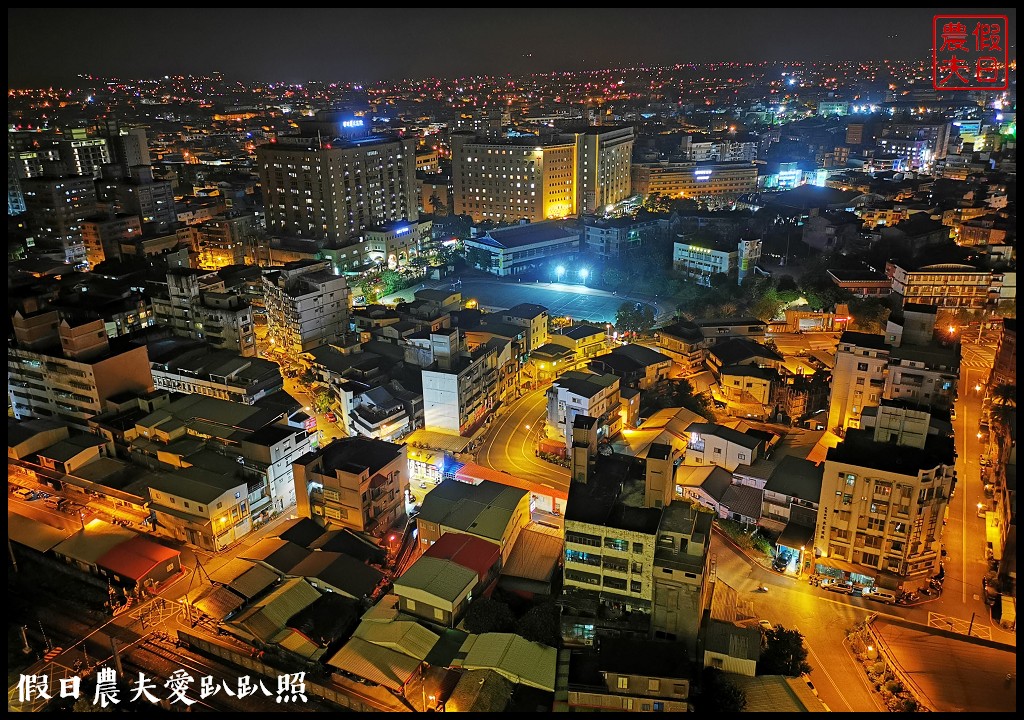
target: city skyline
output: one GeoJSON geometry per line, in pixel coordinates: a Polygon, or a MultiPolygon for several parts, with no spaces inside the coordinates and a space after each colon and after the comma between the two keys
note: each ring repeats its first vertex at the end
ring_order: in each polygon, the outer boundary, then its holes
{"type": "MultiPolygon", "coordinates": [[[[280,13],[239,17],[235,10],[135,10],[124,18],[112,10],[63,10],[55,17],[52,10],[17,8],[8,10],[8,85],[13,88],[74,84],[78,74],[128,79],[217,72],[240,82],[374,82],[409,78],[508,75],[712,62],[890,60],[930,60],[933,10],[898,8],[877,15],[851,10],[654,9],[612,10],[581,17],[579,11],[563,8],[544,10],[476,9],[471,16],[458,9],[383,11],[300,8],[282,18],[280,13]],[[333,34],[332,29],[370,27],[382,22],[392,36],[383,43],[379,33],[333,34]],[[112,25],[121,32],[116,43],[83,42],[84,38],[108,33],[112,25]],[[252,48],[299,48],[285,53],[277,49],[254,56],[246,49],[247,40],[252,48]],[[182,31],[155,32],[162,21],[182,31]],[[229,34],[226,41],[218,35],[221,27],[229,34]],[[60,52],[39,52],[48,46],[60,52]]],[[[1016,25],[1013,8],[970,8],[962,12],[1007,15],[1011,28],[1016,25]]],[[[1010,58],[1015,58],[1015,38],[1010,35],[1010,58]]]]}

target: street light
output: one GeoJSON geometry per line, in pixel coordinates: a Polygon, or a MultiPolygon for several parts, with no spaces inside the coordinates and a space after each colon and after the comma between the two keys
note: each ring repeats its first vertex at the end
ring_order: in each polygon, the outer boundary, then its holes
{"type": "Polygon", "coordinates": [[[566,270],[564,266],[560,265],[556,269],[556,277],[559,283],[560,282],[566,270]]]}
{"type": "Polygon", "coordinates": [[[579,275],[584,285],[585,285],[587,279],[589,275],[589,272],[587,268],[584,268],[579,271],[579,275]]]}

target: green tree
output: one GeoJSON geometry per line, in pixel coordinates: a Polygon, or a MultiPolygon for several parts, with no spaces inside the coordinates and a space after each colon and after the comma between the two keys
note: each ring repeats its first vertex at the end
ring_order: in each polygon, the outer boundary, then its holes
{"type": "Polygon", "coordinates": [[[467,263],[474,267],[490,272],[492,269],[492,254],[479,248],[470,247],[466,249],[465,254],[467,263]]]}
{"type": "Polygon", "coordinates": [[[449,210],[448,205],[437,192],[433,192],[429,198],[429,202],[432,214],[440,216],[445,216],[449,214],[449,210]]]}
{"type": "Polygon", "coordinates": [[[702,672],[693,696],[693,703],[696,712],[713,713],[733,713],[742,712],[747,707],[747,700],[744,692],[726,678],[721,670],[711,667],[705,667],[702,672]]]}
{"type": "Polygon", "coordinates": [[[332,394],[327,389],[320,389],[315,394],[313,399],[315,412],[322,414],[327,412],[331,409],[333,402],[332,394]]]}
{"type": "Polygon", "coordinates": [[[378,282],[383,286],[383,295],[389,295],[405,287],[405,279],[401,274],[394,270],[388,269],[384,269],[380,273],[378,282]]]}
{"type": "Polygon", "coordinates": [[[635,331],[638,326],[638,312],[637,303],[626,301],[621,304],[616,312],[616,318],[615,325],[620,331],[627,332],[635,331]]]}
{"type": "Polygon", "coordinates": [[[561,635],[560,628],[559,611],[557,606],[553,603],[544,603],[535,606],[530,609],[516,622],[515,633],[531,641],[540,643],[554,647],[558,646],[561,635]]]}
{"type": "Polygon", "coordinates": [[[623,271],[614,267],[607,267],[602,274],[602,280],[605,285],[613,289],[617,289],[624,284],[627,277],[623,271]]]}
{"type": "Polygon", "coordinates": [[[796,677],[803,673],[809,673],[813,670],[806,661],[808,651],[803,642],[803,636],[799,631],[778,627],[764,633],[765,644],[757,664],[756,675],[782,675],[790,677],[796,677]]]}
{"type": "Polygon", "coordinates": [[[850,314],[853,319],[849,328],[861,332],[878,334],[883,332],[890,313],[890,309],[887,303],[878,299],[864,298],[855,298],[849,301],[850,314]]]}
{"type": "Polygon", "coordinates": [[[466,613],[464,621],[466,630],[475,634],[491,632],[511,632],[515,624],[515,618],[507,604],[485,597],[480,597],[471,604],[466,613]]]}

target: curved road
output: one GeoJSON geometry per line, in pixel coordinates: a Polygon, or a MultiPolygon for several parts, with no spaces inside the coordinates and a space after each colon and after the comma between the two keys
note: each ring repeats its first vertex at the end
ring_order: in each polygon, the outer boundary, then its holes
{"type": "Polygon", "coordinates": [[[543,461],[534,454],[540,426],[546,414],[546,387],[526,394],[509,407],[492,426],[477,453],[477,463],[495,470],[506,471],[522,479],[564,491],[568,490],[570,472],[566,468],[543,461]]]}

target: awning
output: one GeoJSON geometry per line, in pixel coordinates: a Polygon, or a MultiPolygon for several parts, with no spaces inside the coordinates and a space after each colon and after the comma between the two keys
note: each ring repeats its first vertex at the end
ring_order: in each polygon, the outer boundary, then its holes
{"type": "Polygon", "coordinates": [[[785,527],[777,540],[777,544],[797,551],[802,548],[808,549],[812,547],[814,532],[814,528],[811,528],[790,522],[785,527]]]}

